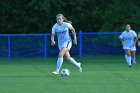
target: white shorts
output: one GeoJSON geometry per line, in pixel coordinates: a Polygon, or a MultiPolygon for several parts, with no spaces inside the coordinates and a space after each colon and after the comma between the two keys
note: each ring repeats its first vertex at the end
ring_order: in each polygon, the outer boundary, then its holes
{"type": "Polygon", "coordinates": [[[130,51],[136,51],[136,46],[129,46],[123,45],[123,49],[130,49],[130,51]]]}
{"type": "Polygon", "coordinates": [[[70,50],[72,46],[72,42],[70,41],[66,42],[62,43],[64,44],[58,46],[59,48],[60,51],[62,48],[68,48],[70,50]]]}

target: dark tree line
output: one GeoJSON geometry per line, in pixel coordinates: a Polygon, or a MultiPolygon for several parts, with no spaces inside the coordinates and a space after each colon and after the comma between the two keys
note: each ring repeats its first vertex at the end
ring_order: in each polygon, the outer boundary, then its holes
{"type": "Polygon", "coordinates": [[[0,3],[0,33],[50,33],[52,26],[56,21],[55,19],[55,15],[59,13],[62,13],[65,17],[73,22],[73,26],[75,27],[76,31],[80,31],[80,30],[88,32],[93,31],[122,31],[127,23],[131,24],[132,28],[133,29],[137,31],[140,29],[140,19],[139,21],[140,15],[140,4],[139,0],[1,0],[0,3]]]}

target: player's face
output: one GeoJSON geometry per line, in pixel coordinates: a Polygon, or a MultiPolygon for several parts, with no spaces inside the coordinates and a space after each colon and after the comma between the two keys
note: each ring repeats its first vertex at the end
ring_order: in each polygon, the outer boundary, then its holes
{"type": "Polygon", "coordinates": [[[131,29],[130,25],[126,25],[126,30],[128,31],[132,30],[131,29]]]}
{"type": "Polygon", "coordinates": [[[62,25],[63,21],[63,18],[57,18],[57,23],[60,25],[62,25]]]}

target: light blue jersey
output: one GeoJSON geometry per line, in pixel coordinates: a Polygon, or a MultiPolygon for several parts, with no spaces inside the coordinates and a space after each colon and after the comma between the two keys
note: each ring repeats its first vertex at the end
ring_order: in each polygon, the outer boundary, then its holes
{"type": "Polygon", "coordinates": [[[71,40],[71,38],[69,34],[69,29],[73,28],[71,24],[66,22],[63,22],[63,24],[61,26],[56,23],[52,28],[52,34],[56,34],[58,38],[58,46],[60,47],[64,45],[64,42],[65,44],[70,42],[71,40]]]}
{"type": "Polygon", "coordinates": [[[135,31],[131,30],[128,32],[126,31],[122,32],[121,36],[120,34],[120,38],[124,40],[123,48],[124,47],[132,47],[134,42],[135,37],[137,37],[137,33],[136,35],[135,31]]]}

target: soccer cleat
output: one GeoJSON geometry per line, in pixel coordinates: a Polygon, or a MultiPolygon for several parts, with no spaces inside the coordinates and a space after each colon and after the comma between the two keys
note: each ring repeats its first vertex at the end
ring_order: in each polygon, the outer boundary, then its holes
{"type": "Polygon", "coordinates": [[[51,72],[56,75],[59,74],[59,71],[53,71],[55,72],[51,72]]]}
{"type": "Polygon", "coordinates": [[[135,61],[131,61],[131,64],[137,64],[137,62],[135,61]]]}
{"type": "Polygon", "coordinates": [[[137,62],[132,62],[135,64],[137,64],[137,62]]]}
{"type": "Polygon", "coordinates": [[[132,67],[130,64],[129,67],[132,67]]]}
{"type": "Polygon", "coordinates": [[[81,63],[78,63],[78,71],[81,72],[82,72],[81,63]]]}

